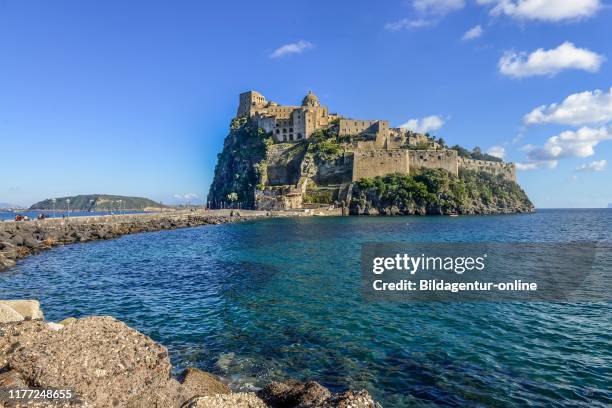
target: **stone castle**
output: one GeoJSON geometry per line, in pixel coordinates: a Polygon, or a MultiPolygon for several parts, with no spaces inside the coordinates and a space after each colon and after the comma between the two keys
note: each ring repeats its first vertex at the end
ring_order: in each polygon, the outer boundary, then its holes
{"type": "MultiPolygon", "coordinates": [[[[443,168],[456,176],[461,169],[485,171],[503,176],[507,180],[516,181],[515,168],[513,163],[471,159],[458,156],[457,151],[440,146],[427,135],[419,134],[403,128],[391,128],[388,121],[380,119],[372,120],[347,118],[335,113],[330,113],[326,106],[321,105],[318,97],[311,92],[304,97],[301,106],[280,105],[272,101],[268,101],[260,92],[251,91],[240,94],[237,116],[247,116],[267,133],[271,134],[279,151],[300,141],[307,140],[318,130],[333,130],[343,142],[344,152],[342,163],[338,162],[332,172],[343,173],[342,177],[335,177],[337,185],[331,185],[337,190],[333,197],[342,202],[351,191],[351,183],[365,177],[381,176],[393,173],[408,174],[412,171],[423,168],[443,168]]],[[[285,187],[282,193],[284,203],[279,207],[290,208],[302,208],[302,199],[310,182],[302,163],[297,177],[286,177],[287,169],[283,170],[271,163],[269,167],[268,185],[285,187]]],[[[259,194],[261,199],[272,198],[279,195],[278,189],[267,189],[259,194]]]]}

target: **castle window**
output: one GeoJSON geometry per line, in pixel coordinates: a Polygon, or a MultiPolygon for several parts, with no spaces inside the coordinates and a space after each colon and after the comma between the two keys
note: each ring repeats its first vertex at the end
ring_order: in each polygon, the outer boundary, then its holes
{"type": "Polygon", "coordinates": [[[276,134],[279,134],[280,132],[280,130],[278,129],[276,129],[276,134]]]}
{"type": "Polygon", "coordinates": [[[285,128],[283,128],[283,133],[287,133],[287,129],[285,128]]]}
{"type": "Polygon", "coordinates": [[[289,131],[292,132],[293,132],[293,128],[290,128],[289,131]]]}
{"type": "Polygon", "coordinates": [[[302,134],[300,133],[297,134],[297,139],[302,139],[302,134]]]}
{"type": "Polygon", "coordinates": [[[287,141],[287,136],[285,135],[283,135],[283,141],[287,141]]]}

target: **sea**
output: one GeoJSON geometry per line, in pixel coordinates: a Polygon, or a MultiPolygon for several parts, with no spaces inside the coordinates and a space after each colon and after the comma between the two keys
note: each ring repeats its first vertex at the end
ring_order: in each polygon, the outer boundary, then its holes
{"type": "MultiPolygon", "coordinates": [[[[315,380],[335,391],[365,388],[385,407],[562,407],[608,407],[612,405],[612,306],[610,301],[579,302],[366,302],[360,293],[360,246],[373,242],[530,242],[549,243],[612,242],[612,209],[550,210],[527,214],[498,216],[422,217],[315,217],[283,218],[129,235],[117,239],[58,247],[20,261],[15,268],[0,274],[0,298],[39,298],[47,320],[57,321],[70,316],[112,315],[168,347],[176,373],[191,365],[223,377],[236,390],[251,390],[277,379],[315,380]]],[[[597,286],[609,294],[610,286],[597,286]]]]}

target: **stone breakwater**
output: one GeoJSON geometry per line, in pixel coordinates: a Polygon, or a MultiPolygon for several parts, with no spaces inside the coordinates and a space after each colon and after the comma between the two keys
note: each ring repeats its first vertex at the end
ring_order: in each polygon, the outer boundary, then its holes
{"type": "Polygon", "coordinates": [[[68,318],[57,323],[44,321],[38,301],[32,300],[0,301],[0,390],[9,388],[28,389],[69,389],[73,397],[68,400],[40,400],[34,403],[9,401],[7,392],[0,393],[0,407],[37,406],[157,408],[380,408],[366,390],[333,393],[316,382],[273,382],[257,392],[235,393],[220,379],[196,368],[188,368],[177,379],[171,376],[171,366],[167,349],[147,336],[110,317],[68,318]]]}
{"type": "Polygon", "coordinates": [[[208,211],[199,210],[165,213],[75,217],[60,219],[52,219],[15,222],[0,222],[0,271],[7,269],[15,265],[17,260],[32,254],[60,245],[97,240],[110,239],[128,234],[199,226],[203,225],[228,223],[269,216],[290,215],[294,214],[277,214],[263,211],[227,210],[216,210],[208,211]]]}

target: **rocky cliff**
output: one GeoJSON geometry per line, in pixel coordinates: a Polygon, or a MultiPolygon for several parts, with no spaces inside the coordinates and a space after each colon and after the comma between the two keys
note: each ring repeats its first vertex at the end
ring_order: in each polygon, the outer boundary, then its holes
{"type": "Polygon", "coordinates": [[[525,193],[517,183],[505,179],[500,175],[496,175],[481,171],[462,170],[455,176],[442,169],[424,169],[413,174],[407,175],[395,174],[361,180],[355,184],[350,205],[350,213],[358,215],[438,215],[461,214],[502,214],[532,212],[534,207],[525,193]]]}
{"type": "Polygon", "coordinates": [[[272,143],[272,139],[264,134],[263,129],[259,129],[244,117],[240,117],[232,120],[229,133],[225,139],[222,153],[218,154],[214,177],[208,196],[209,205],[213,208],[232,207],[255,208],[255,191],[266,183],[266,160],[268,148],[272,143]]]}

